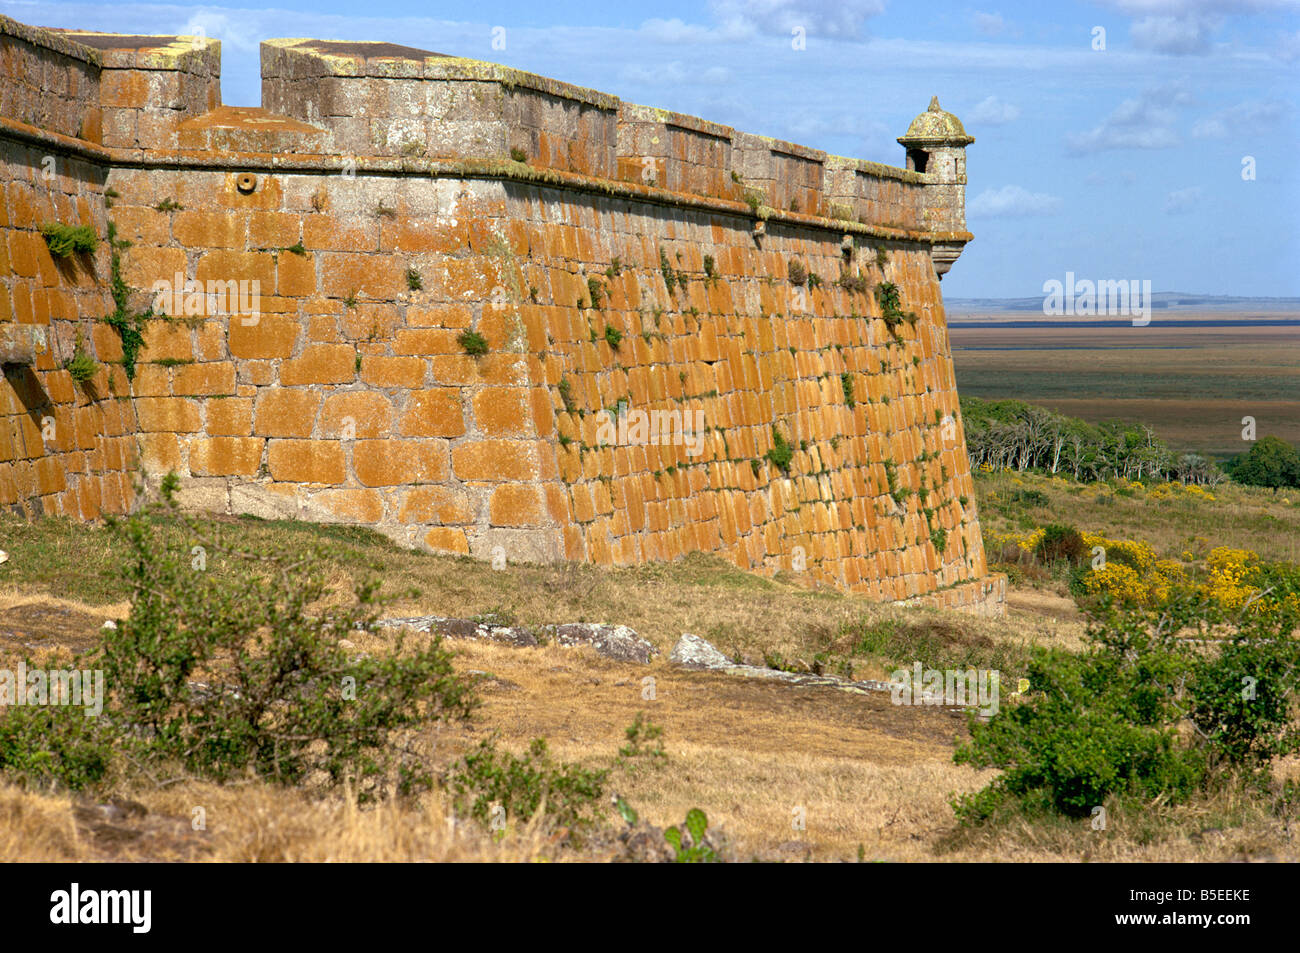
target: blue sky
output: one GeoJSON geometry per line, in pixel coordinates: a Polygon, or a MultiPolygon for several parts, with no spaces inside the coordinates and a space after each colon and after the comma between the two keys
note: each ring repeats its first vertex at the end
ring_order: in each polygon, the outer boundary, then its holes
{"type": "Polygon", "coordinates": [[[894,140],[935,93],[978,140],[968,150],[968,224],[976,238],[943,281],[949,297],[1034,296],[1050,278],[1150,279],[1155,290],[1263,296],[1300,296],[1300,0],[1099,0],[1095,2],[995,2],[968,4],[890,0],[725,0],[588,5],[535,2],[413,3],[396,0],[278,0],[271,9],[183,2],[99,4],[0,0],[0,11],[25,23],[125,32],[204,32],[223,41],[223,99],[231,105],[259,105],[258,41],[272,37],[384,40],[516,66],[618,95],[838,153],[902,165],[903,150],[894,140]],[[493,49],[493,27],[504,27],[505,49],[493,49]],[[1254,158],[1255,179],[1241,176],[1246,156],[1254,158]],[[804,50],[792,42],[796,27],[807,37],[804,50]],[[1104,29],[1104,49],[1095,49],[1097,27],[1104,29]]]}

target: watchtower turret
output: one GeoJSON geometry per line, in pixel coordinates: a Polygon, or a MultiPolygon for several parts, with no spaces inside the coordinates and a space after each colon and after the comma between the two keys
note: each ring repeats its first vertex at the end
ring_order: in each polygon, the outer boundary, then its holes
{"type": "MultiPolygon", "coordinates": [[[[931,100],[929,107],[912,121],[906,134],[897,140],[906,149],[906,169],[928,177],[925,219],[929,229],[942,232],[965,232],[964,195],[967,181],[965,147],[976,140],[968,135],[959,119],[941,108],[936,95],[931,100]]],[[[941,277],[961,253],[965,240],[953,240],[936,242],[932,249],[932,256],[937,274],[941,277]]]]}

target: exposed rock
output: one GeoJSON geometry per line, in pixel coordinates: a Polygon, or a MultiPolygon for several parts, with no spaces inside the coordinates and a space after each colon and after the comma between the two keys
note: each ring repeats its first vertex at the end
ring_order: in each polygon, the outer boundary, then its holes
{"type": "Polygon", "coordinates": [[[486,640],[522,647],[536,647],[539,643],[539,635],[553,639],[562,646],[591,645],[599,655],[616,660],[646,664],[658,653],[658,649],[627,626],[598,623],[569,623],[544,627],[536,631],[524,626],[502,626],[486,621],[429,616],[382,619],[377,625],[386,628],[405,627],[446,637],[486,640]]]}
{"type": "Polygon", "coordinates": [[[683,667],[717,672],[745,677],[775,680],[806,686],[824,686],[861,694],[891,690],[890,683],[876,680],[863,680],[857,681],[835,676],[783,671],[734,662],[705,640],[692,634],[685,633],[671,651],[670,660],[683,667]]]}
{"type": "Polygon", "coordinates": [[[538,645],[538,640],[531,630],[523,626],[501,626],[487,621],[431,616],[379,619],[378,626],[384,628],[408,628],[421,632],[427,632],[449,638],[462,638],[493,641],[519,647],[534,647],[538,645]]]}
{"type": "Polygon", "coordinates": [[[618,836],[619,849],[612,860],[617,863],[668,863],[674,860],[675,852],[664,838],[663,829],[642,820],[622,831],[618,836]]]}
{"type": "Polygon", "coordinates": [[[616,660],[648,664],[654,655],[658,654],[658,649],[652,644],[638,636],[630,627],[620,625],[612,626],[599,623],[569,623],[555,627],[555,638],[560,645],[570,646],[580,644],[591,644],[600,655],[616,660]]]}
{"type": "Polygon", "coordinates": [[[735,664],[707,641],[695,635],[687,633],[683,634],[671,652],[670,659],[673,663],[691,668],[710,669],[728,669],[735,664]]]}

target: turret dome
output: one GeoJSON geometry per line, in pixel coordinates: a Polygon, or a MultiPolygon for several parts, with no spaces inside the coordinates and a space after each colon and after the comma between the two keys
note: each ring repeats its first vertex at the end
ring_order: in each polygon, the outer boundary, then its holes
{"type": "Polygon", "coordinates": [[[915,145],[922,146],[943,144],[964,146],[974,142],[974,138],[967,134],[960,120],[953,114],[942,109],[935,95],[931,101],[927,110],[919,114],[911,123],[905,136],[899,137],[897,141],[906,147],[915,145]]]}

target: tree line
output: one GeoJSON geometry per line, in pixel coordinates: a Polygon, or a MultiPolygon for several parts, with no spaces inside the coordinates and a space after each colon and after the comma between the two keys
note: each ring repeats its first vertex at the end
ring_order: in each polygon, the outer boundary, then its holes
{"type": "Polygon", "coordinates": [[[1235,482],[1266,487],[1300,487],[1300,452],[1275,436],[1261,438],[1249,451],[1219,463],[1199,453],[1174,451],[1145,424],[1114,420],[1093,424],[1018,400],[987,400],[965,396],[960,400],[968,452],[973,467],[986,465],[995,469],[1034,470],[1071,475],[1075,480],[1088,481],[1122,478],[1130,480],[1170,480],[1213,487],[1231,477],[1235,482]]]}

